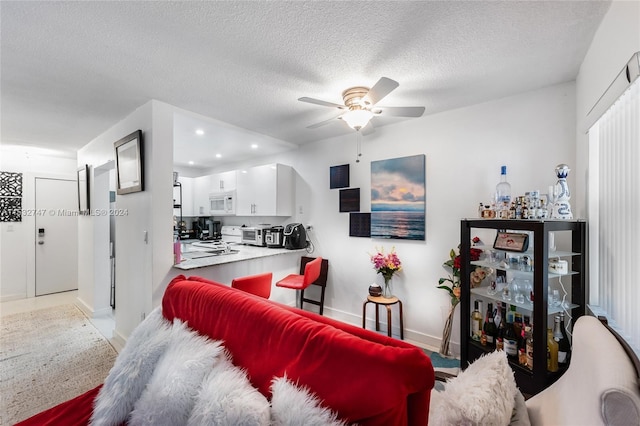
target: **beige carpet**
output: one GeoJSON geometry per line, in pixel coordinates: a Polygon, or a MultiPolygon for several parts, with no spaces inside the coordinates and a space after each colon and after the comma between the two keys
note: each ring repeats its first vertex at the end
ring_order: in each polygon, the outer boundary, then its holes
{"type": "Polygon", "coordinates": [[[6,316],[1,319],[0,350],[0,425],[9,425],[22,420],[90,390],[103,382],[114,363],[117,353],[110,344],[91,323],[78,308],[72,305],[61,306],[6,316]]]}

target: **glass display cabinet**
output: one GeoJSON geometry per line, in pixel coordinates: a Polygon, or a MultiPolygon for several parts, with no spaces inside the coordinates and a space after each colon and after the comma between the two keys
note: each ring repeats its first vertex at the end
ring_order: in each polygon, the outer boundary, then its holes
{"type": "MultiPolygon", "coordinates": [[[[568,368],[568,362],[563,364],[557,371],[552,372],[547,369],[547,329],[554,329],[554,316],[564,313],[569,331],[578,317],[585,314],[586,294],[585,283],[586,261],[586,221],[540,220],[462,219],[460,243],[461,271],[461,364],[463,368],[485,353],[496,350],[496,344],[488,344],[472,335],[471,318],[475,300],[482,301],[484,321],[488,304],[505,307],[509,314],[522,318],[528,317],[531,325],[530,360],[528,364],[519,356],[508,358],[514,373],[517,385],[523,393],[533,395],[541,391],[555,381],[568,368]],[[498,233],[514,233],[528,241],[527,247],[508,247],[494,243],[498,233]],[[479,287],[472,288],[470,275],[478,266],[492,272],[479,287]],[[483,253],[478,260],[471,261],[471,247],[481,249],[483,253]],[[472,241],[477,234],[483,234],[484,244],[477,245],[472,241]]],[[[519,345],[526,346],[525,340],[520,336],[519,345]]]]}

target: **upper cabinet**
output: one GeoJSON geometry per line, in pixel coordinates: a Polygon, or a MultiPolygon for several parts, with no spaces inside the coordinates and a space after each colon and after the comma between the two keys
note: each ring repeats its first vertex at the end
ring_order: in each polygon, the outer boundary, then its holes
{"type": "Polygon", "coordinates": [[[225,192],[232,191],[236,189],[236,175],[237,173],[234,169],[234,171],[225,172],[216,174],[210,176],[211,180],[211,192],[225,192]]]}
{"type": "Polygon", "coordinates": [[[212,181],[212,176],[210,175],[198,177],[193,179],[193,216],[209,216],[210,212],[209,197],[211,191],[212,181]]]}
{"type": "Polygon", "coordinates": [[[274,163],[238,171],[236,175],[236,216],[292,216],[294,209],[293,169],[289,166],[274,163]]]}

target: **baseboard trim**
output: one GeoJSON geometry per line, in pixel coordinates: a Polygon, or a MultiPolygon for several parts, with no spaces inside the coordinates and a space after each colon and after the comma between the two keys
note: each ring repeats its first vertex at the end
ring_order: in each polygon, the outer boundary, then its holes
{"type": "Polygon", "coordinates": [[[119,354],[121,351],[124,347],[127,339],[116,330],[114,330],[113,333],[112,339],[109,339],[111,343],[119,354]]]}
{"type": "MultiPolygon", "coordinates": [[[[427,350],[436,352],[440,349],[441,340],[441,336],[434,336],[413,330],[405,327],[404,334],[404,341],[427,350]]],[[[324,311],[324,315],[330,318],[353,325],[358,327],[362,327],[362,317],[349,312],[339,310],[325,306],[324,311]]],[[[394,315],[392,323],[392,337],[400,339],[400,331],[399,324],[396,324],[396,318],[394,315]]],[[[387,335],[387,330],[386,315],[380,315],[380,334],[387,335]]],[[[460,354],[460,348],[459,342],[450,341],[450,349],[453,354],[460,354]]],[[[375,331],[375,319],[367,317],[365,324],[367,329],[375,331]]],[[[394,310],[392,314],[397,315],[394,310]]]]}
{"type": "Polygon", "coordinates": [[[28,298],[27,297],[26,293],[24,294],[18,294],[6,295],[0,296],[0,302],[6,302],[24,299],[28,298]]]}

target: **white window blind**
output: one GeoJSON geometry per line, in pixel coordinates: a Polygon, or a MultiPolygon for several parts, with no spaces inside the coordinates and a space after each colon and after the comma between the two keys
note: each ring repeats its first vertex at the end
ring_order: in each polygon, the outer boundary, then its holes
{"type": "Polygon", "coordinates": [[[606,316],[621,335],[626,339],[636,352],[640,354],[640,78],[634,82],[589,131],[589,185],[588,189],[590,269],[589,304],[594,313],[606,316]]]}

